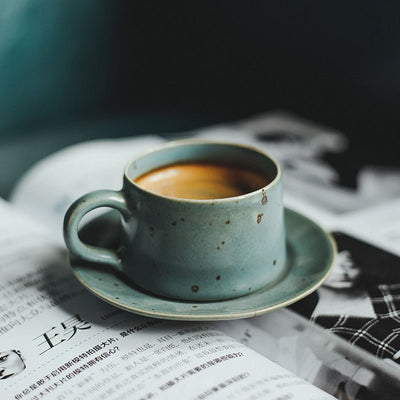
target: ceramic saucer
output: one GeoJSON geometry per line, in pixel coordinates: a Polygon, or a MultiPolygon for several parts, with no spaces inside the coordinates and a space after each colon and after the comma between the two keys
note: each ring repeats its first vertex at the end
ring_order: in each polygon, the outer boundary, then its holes
{"type": "MultiPolygon", "coordinates": [[[[72,270],[79,281],[90,291],[105,301],[115,306],[130,312],[156,318],[176,320],[219,320],[245,318],[259,315],[291,304],[305,297],[317,289],[326,278],[332,266],[336,247],[333,238],[311,220],[300,214],[285,208],[285,221],[287,236],[288,259],[285,271],[281,279],[273,284],[248,295],[228,300],[208,302],[191,302],[162,298],[145,291],[128,280],[124,275],[117,273],[110,268],[95,264],[88,264],[76,259],[71,259],[72,270]]],[[[94,220],[81,230],[80,236],[88,243],[102,246],[115,247],[119,240],[119,216],[113,211],[94,220]]]]}

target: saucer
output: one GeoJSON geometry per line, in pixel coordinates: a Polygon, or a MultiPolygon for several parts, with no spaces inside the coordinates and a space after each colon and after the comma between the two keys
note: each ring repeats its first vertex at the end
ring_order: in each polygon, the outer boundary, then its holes
{"type": "MultiPolygon", "coordinates": [[[[303,298],[313,292],[323,283],[332,267],[336,248],[333,238],[314,222],[302,215],[289,209],[285,209],[285,222],[287,238],[287,264],[283,275],[280,280],[253,293],[240,297],[227,300],[204,302],[193,302],[163,298],[143,290],[120,273],[111,268],[93,263],[86,263],[78,259],[71,258],[71,266],[74,274],[81,284],[98,297],[115,306],[130,312],[156,318],[175,320],[223,320],[253,317],[291,304],[303,298]]],[[[120,235],[120,219],[117,212],[113,211],[96,218],[81,230],[80,235],[85,242],[100,246],[117,247],[120,235]]]]}

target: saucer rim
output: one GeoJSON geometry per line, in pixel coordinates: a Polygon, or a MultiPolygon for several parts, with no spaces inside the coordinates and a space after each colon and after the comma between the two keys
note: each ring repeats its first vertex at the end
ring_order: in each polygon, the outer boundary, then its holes
{"type": "MultiPolygon", "coordinates": [[[[207,321],[230,320],[255,317],[290,305],[298,301],[311,294],[321,286],[331,272],[337,252],[336,242],[332,235],[324,230],[320,225],[308,217],[285,206],[285,211],[294,214],[301,219],[303,223],[311,224],[327,239],[330,246],[330,252],[326,254],[327,260],[321,269],[325,269],[325,273],[316,280],[312,286],[296,295],[288,298],[275,304],[270,304],[260,308],[251,307],[246,311],[227,313],[210,312],[207,314],[203,312],[199,313],[196,309],[192,308],[182,312],[177,311],[173,313],[162,311],[161,312],[154,309],[149,310],[139,306],[128,306],[106,295],[100,290],[95,289],[82,277],[76,269],[84,264],[81,260],[70,257],[70,266],[74,275],[80,283],[90,292],[105,302],[125,311],[144,316],[160,319],[190,321],[207,321]]],[[[173,302],[181,304],[187,304],[189,308],[194,305],[205,304],[232,303],[245,297],[256,297],[258,293],[266,289],[262,288],[255,292],[247,295],[225,300],[199,302],[165,298],[133,288],[129,289],[144,296],[148,296],[161,302],[173,302]]],[[[292,268],[276,285],[285,280],[294,272],[292,268]]],[[[104,215],[96,218],[97,219],[105,216],[104,215]]],[[[96,263],[89,263],[90,266],[96,263]]],[[[290,234],[287,232],[288,239],[290,234]]]]}

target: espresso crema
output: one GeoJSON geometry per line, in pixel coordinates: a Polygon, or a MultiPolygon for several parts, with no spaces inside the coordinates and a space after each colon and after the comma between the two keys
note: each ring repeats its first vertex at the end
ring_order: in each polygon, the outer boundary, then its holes
{"type": "Polygon", "coordinates": [[[242,195],[259,189],[267,185],[271,180],[267,175],[255,170],[243,167],[219,164],[201,163],[180,163],[166,166],[152,170],[135,179],[134,182],[144,189],[160,195],[177,198],[206,200],[204,199],[215,199],[232,197],[242,195]]]}

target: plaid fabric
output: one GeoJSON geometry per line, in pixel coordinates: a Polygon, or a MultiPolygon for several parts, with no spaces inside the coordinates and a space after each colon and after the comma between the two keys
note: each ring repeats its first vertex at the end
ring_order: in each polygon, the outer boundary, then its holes
{"type": "Polygon", "coordinates": [[[400,364],[400,284],[381,284],[369,290],[370,297],[377,317],[372,319],[346,316],[318,316],[313,320],[317,323],[342,337],[349,342],[359,346],[372,353],[380,358],[389,358],[400,364]]]}
{"type": "Polygon", "coordinates": [[[375,289],[369,290],[369,295],[370,293],[372,303],[374,307],[375,312],[380,319],[392,319],[396,321],[400,324],[400,283],[398,284],[393,284],[389,285],[385,284],[380,285],[375,289]]]}

